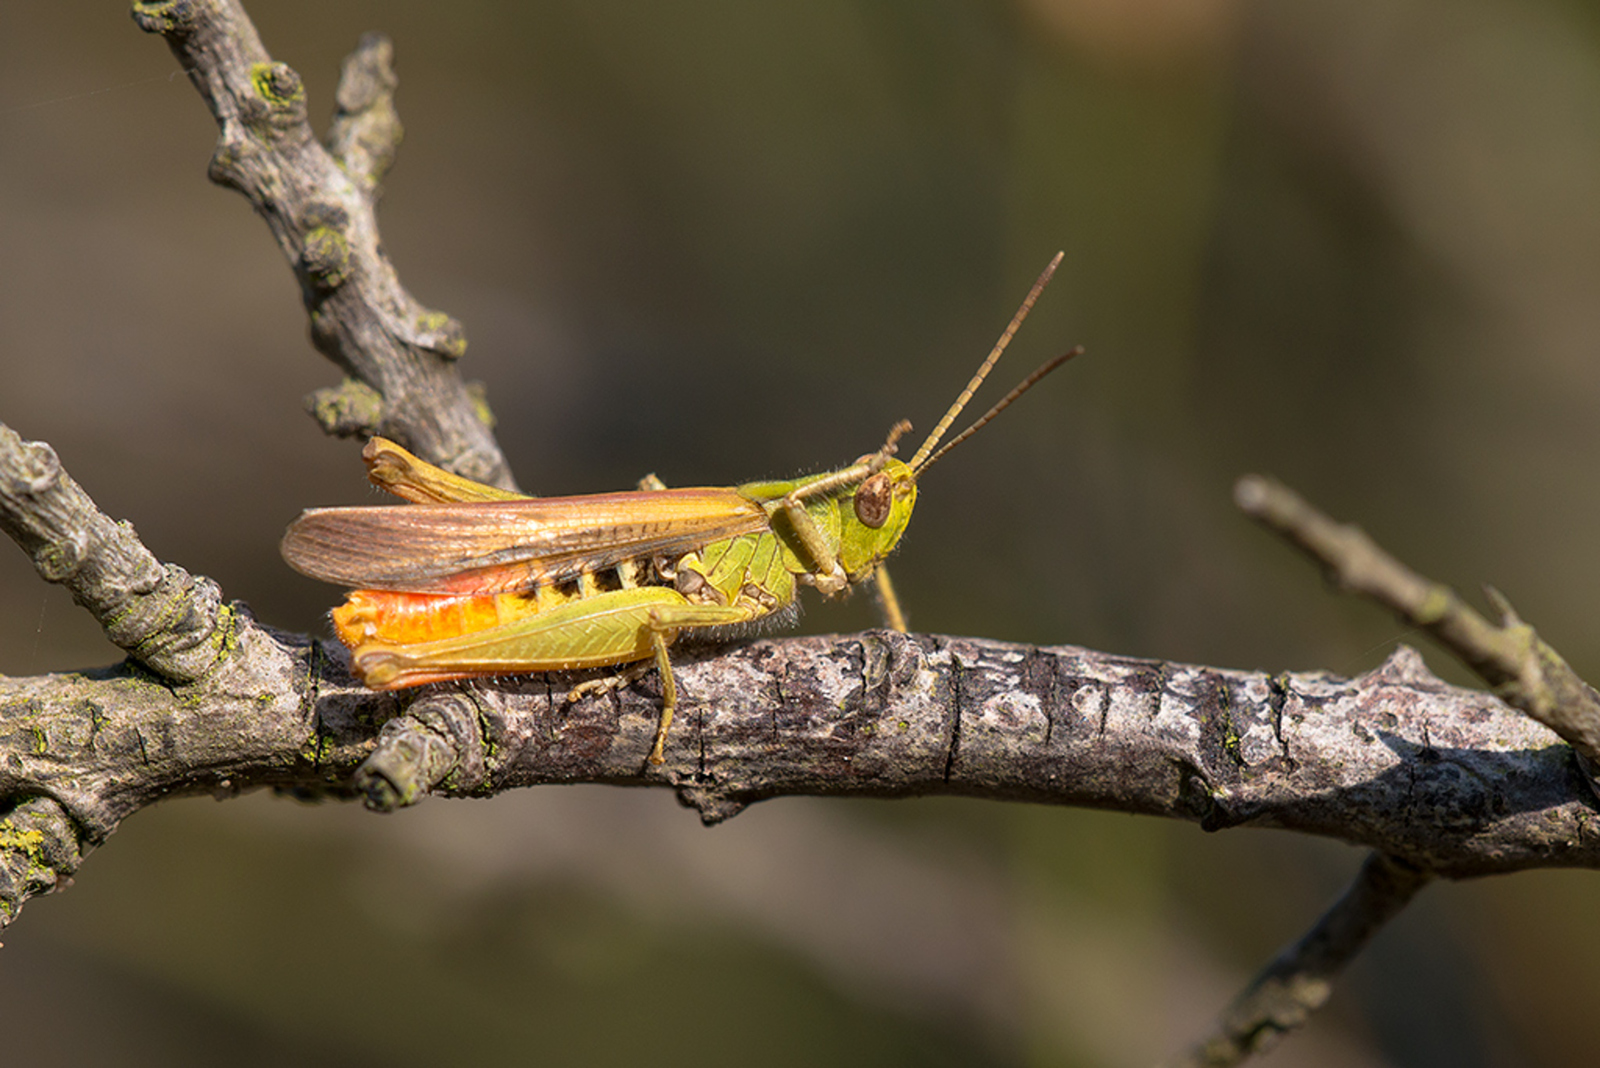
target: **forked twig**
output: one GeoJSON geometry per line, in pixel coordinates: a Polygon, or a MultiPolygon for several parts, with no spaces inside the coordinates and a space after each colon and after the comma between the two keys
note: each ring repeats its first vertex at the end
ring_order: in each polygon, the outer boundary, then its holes
{"type": "MultiPolygon", "coordinates": [[[[1600,757],[1600,696],[1491,588],[1485,592],[1502,619],[1496,626],[1463,602],[1454,591],[1409,569],[1356,526],[1337,523],[1283,484],[1252,474],[1236,483],[1235,500],[1242,510],[1314,558],[1336,585],[1390,608],[1410,625],[1428,632],[1471,667],[1503,700],[1554,731],[1572,746],[1575,762],[1598,797],[1594,769],[1600,757]]],[[[1351,888],[1304,936],[1281,954],[1220,1014],[1212,1032],[1171,1064],[1176,1068],[1225,1068],[1267,1049],[1286,1033],[1300,1027],[1328,998],[1332,980],[1436,872],[1381,851],[1371,854],[1351,888]]]]}

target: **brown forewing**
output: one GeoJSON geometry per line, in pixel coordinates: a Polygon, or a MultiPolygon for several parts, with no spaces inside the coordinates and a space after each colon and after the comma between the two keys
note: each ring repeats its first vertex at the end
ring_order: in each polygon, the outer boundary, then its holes
{"type": "Polygon", "coordinates": [[[678,556],[716,540],[768,529],[765,509],[728,488],[693,488],[476,503],[312,509],[291,523],[280,545],[284,558],[297,570],[313,578],[350,587],[425,593],[512,592],[547,583],[559,583],[633,559],[678,556]]]}

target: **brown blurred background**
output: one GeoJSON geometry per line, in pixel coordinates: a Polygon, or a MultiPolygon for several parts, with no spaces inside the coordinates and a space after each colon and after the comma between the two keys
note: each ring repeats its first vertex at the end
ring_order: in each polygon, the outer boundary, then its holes
{"type": "MultiPolygon", "coordinates": [[[[370,28],[395,38],[407,138],[380,214],[386,245],[411,291],[467,326],[466,375],[485,381],[519,480],[541,494],[623,488],[651,469],[670,484],[727,483],[831,467],[875,446],[897,417],[930,427],[1054,250],[1068,260],[1019,339],[1003,384],[1074,342],[1090,351],[931,475],[895,571],[917,628],[1243,667],[1361,672],[1409,637],[1379,611],[1326,593],[1312,569],[1231,511],[1228,489],[1242,471],[1268,470],[1464,591],[1492,581],[1590,678],[1600,678],[1600,644],[1581,607],[1600,582],[1600,364],[1600,7],[1575,0],[814,0],[258,3],[250,7],[270,51],[302,72],[320,129],[343,54],[370,28]]],[[[432,802],[388,818],[261,797],[173,802],[139,814],[88,861],[71,892],[30,904],[0,954],[0,1039],[8,1063],[104,1065],[550,1063],[1136,1066],[1176,1048],[1337,892],[1361,854],[1338,844],[1073,811],[941,800],[881,804],[777,800],[707,832],[665,792],[548,788],[482,802],[432,802]]],[[[311,349],[294,279],[243,199],[204,180],[215,127],[161,41],[138,33],[119,2],[8,3],[0,56],[0,421],[49,443],[106,511],[132,521],[157,554],[214,577],[270,624],[314,631],[337,593],[288,572],[275,551],[281,528],[302,506],[367,500],[354,443],[327,441],[301,411],[301,396],[337,377],[311,349]]],[[[1600,884],[1593,873],[1540,873],[1429,889],[1340,984],[1329,1012],[1266,1064],[1512,1066],[1586,1063],[1600,966],[1600,884]]],[[[87,617],[0,546],[0,672],[33,674],[116,658],[87,617]]],[[[808,630],[853,630],[873,621],[862,597],[841,609],[808,605],[808,630]]],[[[1434,669],[1466,678],[1424,643],[1434,669]]]]}

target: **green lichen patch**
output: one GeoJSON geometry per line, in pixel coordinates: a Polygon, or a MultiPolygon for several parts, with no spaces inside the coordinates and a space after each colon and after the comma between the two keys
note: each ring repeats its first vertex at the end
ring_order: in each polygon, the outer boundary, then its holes
{"type": "Polygon", "coordinates": [[[414,321],[418,344],[438,354],[451,359],[458,359],[464,355],[467,349],[467,340],[462,325],[444,312],[425,311],[418,314],[414,321]]]}
{"type": "Polygon", "coordinates": [[[317,226],[307,233],[301,255],[302,267],[313,284],[323,289],[332,289],[343,283],[350,274],[350,248],[345,235],[339,230],[329,226],[317,226]]]}
{"type": "Polygon", "coordinates": [[[476,417],[487,428],[494,429],[497,422],[488,402],[486,385],[480,381],[469,381],[465,385],[466,394],[476,417]]]}
{"type": "Polygon", "coordinates": [[[483,757],[486,770],[497,763],[501,752],[501,748],[496,738],[496,734],[488,717],[481,706],[475,706],[476,714],[476,721],[483,750],[483,757]]]}
{"type": "Polygon", "coordinates": [[[15,853],[26,856],[30,862],[41,866],[45,864],[43,852],[45,837],[43,832],[34,828],[19,827],[14,820],[7,818],[0,821],[0,851],[15,853]]]}
{"type": "MultiPolygon", "coordinates": [[[[46,857],[46,836],[41,830],[21,825],[12,818],[0,819],[0,866],[8,876],[9,890],[22,889],[24,895],[54,886],[59,876],[46,857]]],[[[10,922],[21,903],[8,892],[0,901],[0,920],[10,922]]]]}
{"type": "Polygon", "coordinates": [[[219,662],[234,655],[238,651],[242,637],[243,621],[237,604],[231,602],[221,605],[215,619],[210,639],[215,655],[215,662],[219,662]]]}
{"type": "Polygon", "coordinates": [[[261,98],[276,107],[287,107],[304,102],[304,86],[296,72],[285,64],[276,62],[260,62],[252,65],[250,74],[252,87],[261,98]]]}
{"type": "Polygon", "coordinates": [[[369,434],[382,424],[384,413],[384,402],[380,393],[369,385],[353,379],[347,379],[340,386],[319,390],[306,398],[307,408],[320,425],[328,432],[342,435],[369,434]]]}
{"type": "Polygon", "coordinates": [[[1242,742],[1241,738],[1230,716],[1223,721],[1222,748],[1236,764],[1242,766],[1246,763],[1242,753],[1242,742]]]}
{"type": "Polygon", "coordinates": [[[323,762],[326,754],[333,744],[333,740],[327,735],[317,731],[310,736],[300,747],[299,756],[306,763],[316,767],[320,766],[323,762]]]}

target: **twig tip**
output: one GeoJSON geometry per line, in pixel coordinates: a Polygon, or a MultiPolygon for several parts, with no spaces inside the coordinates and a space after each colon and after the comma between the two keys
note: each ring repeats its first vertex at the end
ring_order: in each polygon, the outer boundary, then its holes
{"type": "Polygon", "coordinates": [[[1239,478],[1235,483],[1233,496],[1236,506],[1249,515],[1260,515],[1271,493],[1271,482],[1263,476],[1255,474],[1248,474],[1239,478]]]}

